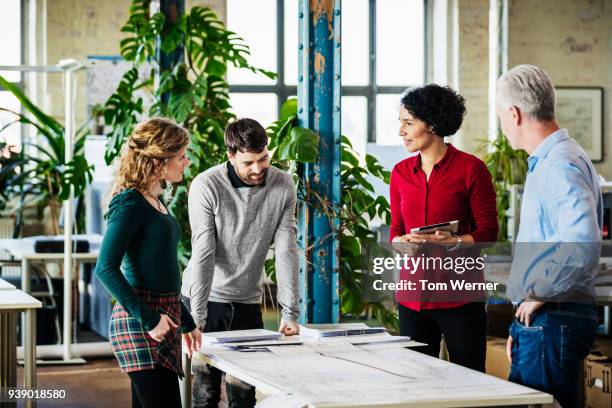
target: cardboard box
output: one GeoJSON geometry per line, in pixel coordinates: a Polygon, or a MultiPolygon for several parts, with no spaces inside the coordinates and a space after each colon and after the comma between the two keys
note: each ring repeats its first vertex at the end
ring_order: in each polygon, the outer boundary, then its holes
{"type": "Polygon", "coordinates": [[[593,351],[597,351],[601,353],[601,354],[605,356],[612,357],[612,339],[608,338],[601,337],[597,337],[595,341],[595,343],[593,347],[593,351]]]}
{"type": "Polygon", "coordinates": [[[612,407],[611,379],[612,371],[612,359],[609,357],[598,352],[592,352],[585,360],[585,406],[588,408],[608,408],[612,407]]]}
{"type": "Polygon", "coordinates": [[[487,337],[487,350],[485,367],[486,369],[486,373],[507,381],[510,371],[510,364],[507,358],[506,349],[507,338],[487,337]]]}

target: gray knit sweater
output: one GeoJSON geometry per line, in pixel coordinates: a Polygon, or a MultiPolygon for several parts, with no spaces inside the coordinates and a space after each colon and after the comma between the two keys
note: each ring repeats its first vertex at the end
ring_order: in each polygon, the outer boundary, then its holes
{"type": "Polygon", "coordinates": [[[263,290],[264,263],[270,247],[274,244],[275,263],[279,303],[282,307],[282,316],[294,320],[298,319],[298,280],[299,262],[297,245],[295,216],[296,198],[295,186],[290,175],[274,167],[269,168],[264,185],[250,188],[237,188],[233,186],[228,175],[227,163],[223,163],[200,174],[191,182],[188,201],[190,226],[192,231],[192,255],[183,274],[182,294],[189,298],[193,317],[197,325],[203,329],[206,321],[208,301],[220,302],[261,303],[263,290]]]}

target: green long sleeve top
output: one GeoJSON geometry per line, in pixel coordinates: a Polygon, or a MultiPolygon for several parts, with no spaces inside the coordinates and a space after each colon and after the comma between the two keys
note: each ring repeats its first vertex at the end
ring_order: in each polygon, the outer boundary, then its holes
{"type": "MultiPolygon", "coordinates": [[[[150,332],[160,321],[160,314],[142,301],[133,288],[145,289],[159,294],[180,293],[181,281],[178,262],[177,247],[180,235],[180,227],[172,215],[159,212],[136,190],[128,189],[119,193],[111,200],[107,217],[107,228],[102,243],[96,268],[96,274],[109,293],[123,306],[130,315],[140,321],[144,328],[150,332]]],[[[181,302],[181,332],[186,333],[197,327],[185,306],[181,302]]]]}

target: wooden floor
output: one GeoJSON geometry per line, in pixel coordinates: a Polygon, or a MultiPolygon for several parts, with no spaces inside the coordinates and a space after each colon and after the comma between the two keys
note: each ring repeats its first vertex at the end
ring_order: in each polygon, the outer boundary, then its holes
{"type": "MultiPolygon", "coordinates": [[[[49,407],[78,408],[127,408],[131,407],[130,381],[127,375],[120,372],[116,361],[113,357],[104,359],[88,359],[86,365],[66,366],[37,366],[37,389],[61,389],[66,391],[66,399],[49,401],[38,400],[38,407],[44,408],[49,407]]],[[[19,367],[18,372],[19,383],[23,378],[23,368],[19,367]]]]}

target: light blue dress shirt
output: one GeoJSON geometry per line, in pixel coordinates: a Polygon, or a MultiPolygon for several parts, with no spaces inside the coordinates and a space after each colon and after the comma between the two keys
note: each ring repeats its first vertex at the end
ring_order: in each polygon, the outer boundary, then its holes
{"type": "Polygon", "coordinates": [[[522,198],[519,229],[508,287],[508,293],[513,301],[520,301],[529,297],[559,301],[566,300],[583,301],[594,300],[594,281],[597,270],[601,245],[601,231],[603,219],[603,202],[597,174],[587,154],[569,135],[567,129],[560,129],[545,138],[528,159],[528,170],[522,198]]]}

